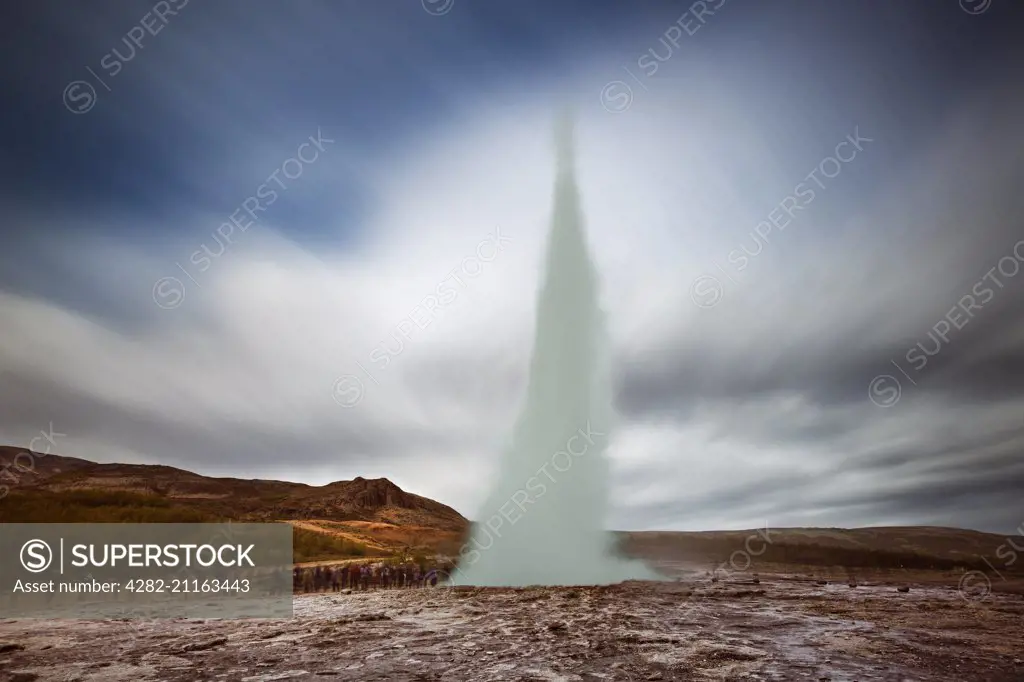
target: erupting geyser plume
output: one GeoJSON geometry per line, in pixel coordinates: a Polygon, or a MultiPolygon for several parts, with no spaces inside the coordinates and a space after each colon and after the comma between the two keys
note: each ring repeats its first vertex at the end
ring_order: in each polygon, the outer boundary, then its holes
{"type": "Polygon", "coordinates": [[[543,285],[539,293],[535,338],[525,405],[513,431],[511,444],[503,455],[498,478],[451,578],[453,584],[498,586],[606,584],[629,579],[657,579],[656,575],[640,562],[616,557],[612,536],[604,528],[609,502],[609,467],[605,454],[613,417],[610,372],[610,356],[603,316],[598,304],[597,275],[587,249],[573,165],[573,136],[571,119],[565,115],[556,130],[557,172],[554,195],[554,207],[543,285]]]}

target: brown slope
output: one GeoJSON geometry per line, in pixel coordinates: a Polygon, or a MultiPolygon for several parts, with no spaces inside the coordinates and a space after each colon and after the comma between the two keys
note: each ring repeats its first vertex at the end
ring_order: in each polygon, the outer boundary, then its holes
{"type": "Polygon", "coordinates": [[[775,528],[734,531],[670,532],[664,531],[626,532],[618,533],[623,550],[632,555],[671,561],[714,563],[732,560],[744,564],[748,559],[766,563],[879,568],[952,569],[956,567],[980,570],[999,569],[1020,570],[1021,566],[1010,568],[998,554],[1008,541],[1006,536],[963,529],[920,526],[916,527],[819,528],[775,528]]]}
{"type": "MultiPolygon", "coordinates": [[[[468,522],[457,511],[436,501],[404,491],[387,479],[357,479],[316,486],[284,481],[209,477],[164,465],[103,464],[56,455],[37,455],[33,473],[8,465],[12,475],[17,475],[17,494],[28,498],[81,499],[81,495],[129,495],[143,507],[148,499],[164,508],[168,505],[223,519],[262,521],[305,519],[376,522],[396,526],[415,526],[451,532],[463,532],[468,522]]],[[[18,521],[16,512],[5,508],[2,520],[9,522],[18,521]]],[[[7,454],[6,461],[12,461],[19,448],[3,448],[0,455],[7,454]]],[[[25,465],[28,459],[19,456],[18,464],[25,465]]],[[[12,482],[0,480],[13,488],[12,482]]]]}
{"type": "Polygon", "coordinates": [[[0,446],[0,484],[10,489],[36,484],[42,480],[56,474],[74,471],[95,465],[94,463],[81,459],[37,452],[24,448],[9,446],[0,446]]]}

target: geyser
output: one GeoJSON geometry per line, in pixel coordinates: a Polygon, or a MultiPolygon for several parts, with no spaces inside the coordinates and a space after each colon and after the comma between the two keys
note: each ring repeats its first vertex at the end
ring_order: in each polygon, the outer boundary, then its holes
{"type": "Polygon", "coordinates": [[[458,565],[450,579],[451,584],[494,586],[606,584],[629,579],[658,579],[643,563],[617,557],[612,536],[604,529],[609,503],[609,466],[605,455],[613,419],[609,348],[603,316],[598,303],[597,274],[587,249],[574,170],[572,121],[565,115],[556,127],[557,175],[554,191],[554,206],[543,282],[538,299],[535,337],[525,404],[513,430],[510,446],[503,453],[497,481],[459,558],[458,565]]]}

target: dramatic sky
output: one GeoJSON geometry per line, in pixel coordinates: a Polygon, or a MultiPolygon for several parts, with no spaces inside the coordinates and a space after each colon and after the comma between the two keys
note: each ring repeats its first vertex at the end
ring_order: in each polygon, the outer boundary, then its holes
{"type": "Polygon", "coordinates": [[[580,190],[613,341],[618,428],[611,436],[614,509],[607,524],[624,530],[928,524],[1011,533],[1024,519],[1024,138],[1024,53],[1016,48],[1024,7],[1013,0],[627,2],[623,0],[137,1],[35,1],[6,8],[0,243],[0,442],[24,447],[52,427],[58,453],[108,462],[162,463],[210,475],[323,482],[380,476],[476,517],[522,399],[554,177],[551,119],[566,104],[577,112],[580,190]]]}

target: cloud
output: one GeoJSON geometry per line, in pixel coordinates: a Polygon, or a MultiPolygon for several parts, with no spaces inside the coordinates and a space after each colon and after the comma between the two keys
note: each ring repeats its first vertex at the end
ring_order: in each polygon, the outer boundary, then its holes
{"type": "Polygon", "coordinates": [[[450,116],[374,156],[344,135],[294,182],[294,203],[272,208],[200,272],[190,258],[243,201],[321,124],[308,110],[289,118],[292,101],[247,126],[203,100],[208,88],[180,78],[163,82],[163,101],[211,136],[230,129],[199,175],[191,168],[174,212],[81,211],[9,202],[4,211],[38,227],[1,258],[0,440],[21,445],[51,422],[63,434],[61,453],[104,461],[158,462],[207,474],[279,478],[317,483],[377,474],[474,516],[523,398],[554,172],[550,133],[557,84],[580,102],[580,185],[614,345],[617,406],[623,421],[611,444],[616,509],[608,523],[621,528],[746,528],[758,526],[925,523],[1005,530],[1019,525],[1021,394],[1022,274],[1009,278],[909,381],[892,362],[911,372],[905,355],[1015,246],[1020,211],[1021,99],[995,79],[950,114],[922,148],[896,156],[900,133],[880,105],[853,123],[826,124],[799,149],[780,149],[773,141],[798,134],[806,122],[750,115],[757,95],[734,91],[697,55],[682,90],[654,81],[629,110],[613,116],[598,105],[610,66],[593,58],[524,92],[502,83],[456,102],[450,116]],[[873,139],[788,226],[758,240],[755,229],[855,127],[873,139]],[[897,404],[880,408],[869,399],[868,383],[882,373],[902,382],[897,404]],[[692,283],[707,273],[719,278],[722,299],[708,309],[693,303],[692,283]],[[177,277],[184,293],[178,305],[162,308],[152,299],[156,282],[177,277]],[[727,258],[742,247],[758,252],[741,271],[727,258]],[[508,240],[494,251],[496,230],[508,240]]]}

